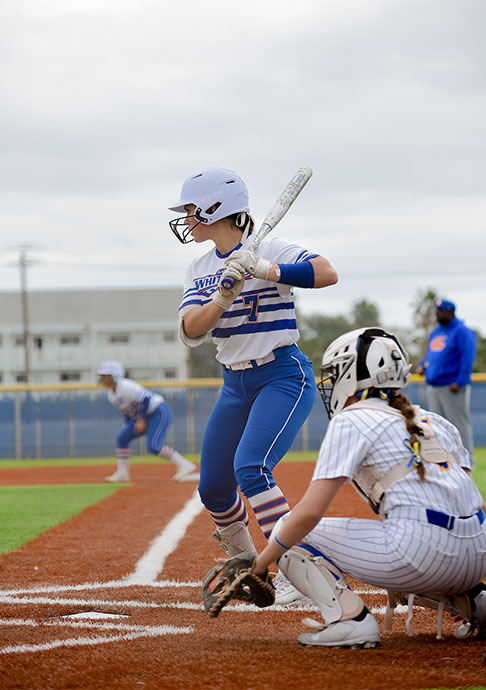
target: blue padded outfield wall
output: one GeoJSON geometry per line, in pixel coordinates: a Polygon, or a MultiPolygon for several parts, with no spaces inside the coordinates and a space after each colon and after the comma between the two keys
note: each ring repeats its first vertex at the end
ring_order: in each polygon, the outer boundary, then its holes
{"type": "MultiPolygon", "coordinates": [[[[29,458],[105,457],[114,455],[115,438],[123,423],[123,416],[108,402],[105,391],[101,389],[79,390],[56,390],[43,391],[0,391],[0,459],[29,458]]],[[[219,386],[150,387],[163,395],[173,411],[174,421],[168,432],[166,443],[174,447],[181,453],[199,453],[205,425],[219,392],[219,386]]],[[[291,450],[318,450],[328,422],[320,396],[316,393],[316,400],[311,414],[295,440],[291,450]]],[[[486,446],[486,382],[475,382],[472,386],[471,408],[475,446],[486,446]]],[[[421,383],[410,383],[406,391],[413,402],[425,406],[425,386],[421,383]]],[[[132,442],[132,455],[146,455],[145,436],[132,442]]]]}

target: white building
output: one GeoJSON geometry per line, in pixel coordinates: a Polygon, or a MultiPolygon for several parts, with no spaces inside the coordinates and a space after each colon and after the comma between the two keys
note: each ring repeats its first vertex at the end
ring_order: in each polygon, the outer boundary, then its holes
{"type": "MultiPolygon", "coordinates": [[[[178,310],[182,295],[182,288],[160,288],[156,289],[100,289],[33,291],[28,294],[28,329],[30,345],[30,383],[46,384],[73,381],[96,383],[96,369],[99,362],[108,359],[116,359],[123,363],[129,377],[142,380],[187,379],[187,362],[188,352],[177,336],[178,310]]],[[[21,294],[17,292],[0,292],[0,383],[5,385],[25,382],[25,359],[21,294]]]]}

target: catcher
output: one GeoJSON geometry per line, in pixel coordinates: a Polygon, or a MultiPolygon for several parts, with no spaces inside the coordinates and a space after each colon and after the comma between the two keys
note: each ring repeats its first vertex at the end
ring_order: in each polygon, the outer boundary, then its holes
{"type": "Polygon", "coordinates": [[[320,610],[323,621],[303,620],[310,631],[299,636],[301,645],[332,647],[375,647],[380,645],[380,627],[362,599],[349,588],[344,574],[389,592],[389,600],[384,624],[389,630],[396,603],[408,604],[407,633],[412,634],[411,622],[414,604],[439,610],[437,638],[441,638],[442,611],[446,610],[466,621],[455,633],[456,637],[486,634],[486,537],[485,506],[471,475],[471,460],[456,428],[440,416],[412,405],[401,391],[409,380],[408,356],[395,336],[378,327],[355,330],[335,340],[324,353],[319,389],[331,421],[320,450],[312,480],[300,503],[277,523],[267,546],[255,560],[251,573],[264,576],[269,565],[274,561],[297,590],[311,598],[320,610]],[[345,482],[350,480],[382,520],[322,517],[338,490],[345,482]]]}

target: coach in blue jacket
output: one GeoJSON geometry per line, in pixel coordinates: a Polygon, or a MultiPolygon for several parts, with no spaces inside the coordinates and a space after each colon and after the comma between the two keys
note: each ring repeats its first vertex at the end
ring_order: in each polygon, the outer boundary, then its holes
{"type": "Polygon", "coordinates": [[[442,299],[436,302],[436,315],[438,324],[430,334],[426,354],[418,366],[417,373],[425,375],[427,386],[427,409],[440,414],[456,426],[460,432],[463,443],[473,457],[474,448],[470,415],[471,374],[476,354],[476,334],[455,316],[455,305],[450,301],[442,299]]]}

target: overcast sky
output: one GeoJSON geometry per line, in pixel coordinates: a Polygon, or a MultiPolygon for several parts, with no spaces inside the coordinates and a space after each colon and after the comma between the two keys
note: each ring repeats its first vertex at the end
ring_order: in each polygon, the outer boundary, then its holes
{"type": "Polygon", "coordinates": [[[329,258],[339,273],[340,284],[320,291],[297,290],[299,306],[306,312],[349,313],[354,301],[365,298],[378,304],[385,326],[411,326],[411,305],[420,289],[431,287],[458,304],[457,315],[486,335],[486,39],[486,2],[479,0],[244,0],[1,0],[0,13],[0,290],[19,289],[18,244],[30,245],[29,289],[181,285],[187,263],[211,245],[181,245],[168,229],[169,207],[177,201],[182,182],[189,174],[211,165],[237,169],[249,187],[252,211],[258,223],[300,163],[307,163],[315,171],[312,180],[275,232],[329,258]]]}

